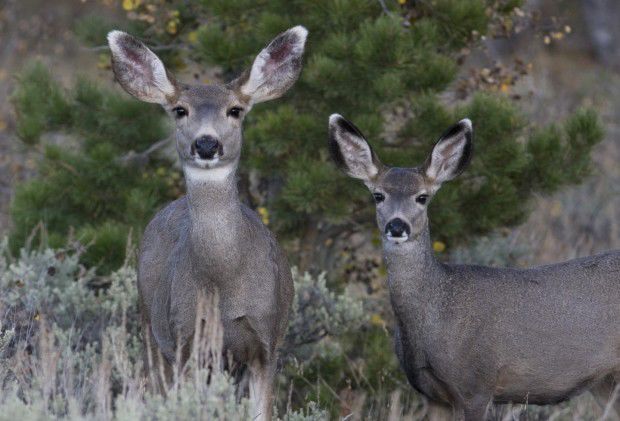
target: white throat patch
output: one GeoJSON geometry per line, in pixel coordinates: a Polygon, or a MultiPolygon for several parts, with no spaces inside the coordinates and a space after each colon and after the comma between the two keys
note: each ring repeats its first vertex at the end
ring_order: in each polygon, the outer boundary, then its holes
{"type": "Polygon", "coordinates": [[[207,168],[185,167],[184,170],[185,177],[187,181],[210,182],[220,182],[225,180],[234,172],[235,168],[234,164],[230,164],[225,166],[214,168],[207,168]]]}

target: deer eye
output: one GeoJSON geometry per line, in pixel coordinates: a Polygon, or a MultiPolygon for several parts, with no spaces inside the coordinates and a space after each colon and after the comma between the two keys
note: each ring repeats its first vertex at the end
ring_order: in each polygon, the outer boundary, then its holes
{"type": "Polygon", "coordinates": [[[226,115],[234,118],[239,118],[241,113],[243,110],[243,108],[235,106],[235,107],[230,108],[227,112],[226,115]]]}
{"type": "Polygon", "coordinates": [[[384,194],[380,193],[373,193],[373,196],[376,203],[384,202],[385,198],[384,194]]]}
{"type": "Polygon", "coordinates": [[[181,106],[178,106],[174,108],[173,107],[172,111],[175,115],[176,118],[179,119],[188,115],[188,113],[187,109],[181,106]]]}
{"type": "Polygon", "coordinates": [[[423,205],[427,203],[428,197],[428,195],[426,194],[422,194],[418,196],[417,195],[416,200],[415,198],[416,202],[423,205]]]}

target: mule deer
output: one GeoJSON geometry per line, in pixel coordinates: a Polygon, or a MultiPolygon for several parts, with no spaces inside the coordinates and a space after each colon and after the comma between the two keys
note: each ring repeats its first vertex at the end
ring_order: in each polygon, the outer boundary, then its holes
{"type": "Polygon", "coordinates": [[[496,268],[468,265],[447,265],[436,260],[431,247],[426,208],[442,183],[454,178],[464,170],[472,155],[472,123],[467,119],[461,120],[441,137],[423,165],[415,168],[393,168],[383,165],[358,129],[339,115],[332,115],[329,120],[330,148],[334,160],[345,173],[364,182],[375,197],[377,223],[382,234],[384,259],[387,266],[390,298],[396,318],[395,341],[396,353],[411,385],[439,406],[450,407],[457,419],[482,420],[490,403],[527,402],[534,404],[549,404],[559,402],[588,389],[607,401],[620,378],[620,250],[557,264],[527,269],[496,268]]]}
{"type": "Polygon", "coordinates": [[[254,414],[261,419],[270,419],[272,410],[272,393],[276,364],[276,350],[285,333],[293,294],[293,283],[287,258],[259,217],[239,200],[236,182],[236,173],[242,145],[242,121],[254,104],[280,97],[294,84],[300,72],[307,31],[303,26],[296,26],[279,35],[259,53],[250,69],[237,79],[225,85],[190,86],[177,82],[156,55],[141,42],[125,33],[116,30],[108,34],[113,70],[117,80],[128,93],[143,101],[161,104],[176,122],[176,145],[187,183],[187,196],[174,201],[157,213],[144,232],[138,264],[138,288],[145,333],[150,339],[150,348],[161,352],[168,373],[179,348],[188,351],[195,325],[197,295],[202,292],[219,291],[221,317],[224,330],[224,347],[237,364],[247,365],[249,374],[249,392],[254,414]]]}

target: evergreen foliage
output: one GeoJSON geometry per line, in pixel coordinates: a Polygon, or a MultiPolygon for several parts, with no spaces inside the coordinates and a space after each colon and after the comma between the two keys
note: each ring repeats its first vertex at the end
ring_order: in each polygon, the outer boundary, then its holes
{"type": "MultiPolygon", "coordinates": [[[[601,127],[594,112],[581,110],[565,122],[542,128],[531,127],[513,102],[497,94],[480,93],[464,103],[453,104],[439,99],[457,76],[459,51],[488,32],[492,16],[511,13],[520,1],[462,0],[439,0],[431,2],[386,2],[388,11],[377,0],[272,1],[197,0],[170,3],[163,29],[143,22],[117,25],[134,31],[152,45],[183,42],[190,48],[156,50],[173,70],[182,58],[221,66],[228,80],[248,67],[259,50],[276,34],[299,23],[306,26],[310,32],[301,79],[284,99],[256,106],[245,122],[245,144],[240,168],[243,185],[252,187],[251,206],[266,208],[272,228],[283,238],[298,238],[307,255],[303,267],[312,262],[317,246],[362,226],[372,226],[374,209],[365,187],[339,174],[327,155],[327,116],[337,111],[359,126],[387,165],[412,166],[421,164],[439,135],[450,125],[466,116],[474,120],[474,156],[471,167],[458,179],[442,188],[431,205],[432,236],[451,246],[500,227],[518,224],[527,215],[529,199],[537,192],[552,193],[567,184],[578,182],[588,173],[591,148],[602,139],[601,127]],[[386,123],[396,108],[408,110],[395,125],[386,123]],[[415,14],[415,20],[405,20],[404,14],[415,14]]],[[[19,187],[11,210],[15,227],[11,239],[14,250],[25,242],[34,225],[41,221],[48,227],[50,245],[59,245],[71,233],[80,240],[94,242],[84,258],[105,272],[122,264],[125,240],[130,230],[138,237],[158,207],[181,193],[179,174],[168,159],[158,158],[141,167],[123,165],[119,158],[132,150],[139,152],[168,135],[163,114],[157,106],[139,103],[118,90],[112,93],[82,79],[69,91],[64,91],[41,65],[33,65],[22,77],[13,98],[18,117],[18,133],[25,142],[36,145],[44,133],[59,131],[77,138],[80,148],[40,146],[43,153],[39,177],[19,187]]],[[[103,34],[113,25],[91,16],[78,24],[76,31],[89,45],[104,44],[103,34]]]]}
{"type": "Polygon", "coordinates": [[[217,23],[200,27],[197,50],[198,59],[221,65],[232,75],[249,65],[254,53],[274,34],[296,24],[304,24],[310,31],[306,64],[299,82],[286,100],[256,108],[246,122],[244,171],[255,169],[267,179],[281,183],[281,192],[264,204],[276,215],[273,219],[279,230],[295,237],[306,236],[325,221],[348,226],[372,223],[374,211],[365,188],[337,173],[326,153],[327,116],[336,111],[357,124],[386,164],[394,166],[413,166],[421,164],[442,132],[461,118],[468,117],[473,120],[475,153],[472,165],[459,179],[444,186],[431,206],[432,235],[448,244],[461,243],[499,227],[513,225],[523,221],[528,209],[528,199],[536,192],[552,192],[564,185],[577,182],[588,172],[590,148],[602,139],[602,132],[595,113],[581,110],[563,124],[540,129],[529,127],[513,103],[501,97],[480,94],[464,105],[444,104],[437,97],[455,79],[457,68],[455,56],[459,49],[472,42],[473,33],[485,34],[489,25],[488,8],[495,7],[497,13],[509,13],[519,3],[499,4],[495,2],[447,0],[414,3],[419,18],[406,28],[395,7],[388,16],[380,7],[380,2],[372,0],[306,1],[268,1],[252,7],[246,2],[204,1],[217,23]],[[385,135],[385,118],[397,106],[408,107],[411,111],[402,129],[392,138],[385,135]]]}
{"type": "Polygon", "coordinates": [[[47,232],[47,243],[56,247],[64,244],[70,232],[79,242],[90,245],[82,260],[90,266],[98,265],[100,270],[106,273],[123,263],[127,239],[131,231],[141,232],[157,207],[175,197],[170,175],[172,162],[164,159],[154,160],[142,169],[125,165],[119,158],[130,151],[142,151],[154,142],[169,135],[161,111],[120,95],[110,93],[85,80],[79,80],[70,91],[65,92],[41,64],[34,64],[25,70],[13,95],[13,101],[18,117],[18,133],[24,141],[40,149],[42,154],[39,169],[39,176],[18,187],[11,208],[14,229],[10,238],[14,251],[25,243],[36,225],[42,221],[47,232]],[[79,147],[61,146],[40,142],[42,134],[50,131],[61,132],[76,139],[79,147]]]}

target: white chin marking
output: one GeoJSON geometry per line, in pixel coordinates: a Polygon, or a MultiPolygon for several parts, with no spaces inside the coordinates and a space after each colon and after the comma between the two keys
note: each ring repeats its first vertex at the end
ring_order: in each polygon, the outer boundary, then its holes
{"type": "MultiPolygon", "coordinates": [[[[235,168],[233,164],[229,164],[225,166],[214,168],[207,167],[203,168],[192,167],[188,166],[184,168],[185,177],[187,181],[212,182],[222,181],[228,178],[233,173],[235,168]]],[[[210,161],[210,165],[214,165],[219,160],[216,158],[210,161]]]]}
{"type": "Polygon", "coordinates": [[[204,159],[197,157],[193,161],[199,166],[203,168],[208,168],[212,167],[218,163],[219,161],[219,156],[216,155],[214,158],[210,159],[204,159]]]}
{"type": "Polygon", "coordinates": [[[386,237],[388,240],[389,241],[396,244],[399,244],[403,243],[408,240],[409,236],[407,235],[406,234],[400,237],[394,237],[389,234],[387,234],[386,237]]]}

